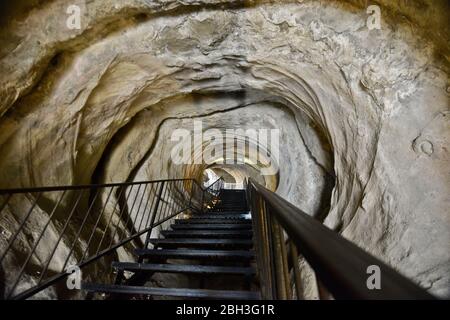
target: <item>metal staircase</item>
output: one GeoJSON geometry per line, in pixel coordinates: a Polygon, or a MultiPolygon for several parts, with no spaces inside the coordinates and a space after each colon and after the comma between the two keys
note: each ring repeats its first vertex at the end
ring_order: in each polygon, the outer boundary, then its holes
{"type": "MultiPolygon", "coordinates": [[[[0,298],[7,299],[39,298],[38,294],[51,289],[70,298],[74,296],[65,282],[74,270],[83,270],[81,298],[94,297],[100,293],[111,299],[149,299],[162,298],[215,299],[299,299],[303,298],[301,259],[305,259],[315,272],[320,299],[434,299],[431,295],[381,261],[355,245],[273,192],[251,179],[245,182],[243,190],[225,190],[222,178],[205,188],[193,179],[168,179],[153,181],[11,189],[0,190],[0,298]],[[156,275],[188,277],[190,285],[182,287],[154,285],[153,279],[156,275]],[[378,266],[382,277],[382,286],[378,291],[367,287],[368,270],[370,266],[378,266]],[[122,261],[120,252],[134,252],[135,261],[122,261]]],[[[134,258],[128,254],[127,260],[134,258]]]]}
{"type": "Polygon", "coordinates": [[[151,297],[155,296],[218,299],[257,299],[261,297],[258,291],[241,290],[246,287],[250,288],[255,276],[254,257],[252,237],[252,224],[247,205],[244,190],[222,190],[217,199],[214,206],[205,212],[192,212],[186,219],[177,219],[170,225],[170,229],[159,232],[164,238],[149,238],[148,243],[153,247],[134,250],[139,262],[113,262],[113,267],[117,272],[116,282],[112,285],[94,284],[84,284],[84,289],[93,292],[107,293],[111,298],[118,294],[134,296],[143,296],[151,297]],[[148,280],[154,273],[181,273],[197,279],[201,277],[209,281],[213,277],[222,277],[233,276],[232,282],[235,288],[226,290],[199,288],[164,288],[133,285],[129,285],[124,276],[124,271],[132,272],[140,278],[142,282],[148,280]],[[184,259],[179,262],[174,262],[169,259],[184,259]]]}

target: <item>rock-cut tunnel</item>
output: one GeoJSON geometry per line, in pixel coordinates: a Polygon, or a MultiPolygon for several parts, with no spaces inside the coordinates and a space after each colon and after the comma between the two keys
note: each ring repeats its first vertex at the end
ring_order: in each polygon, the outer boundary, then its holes
{"type": "MultiPolygon", "coordinates": [[[[79,0],[41,1],[33,0],[5,6],[0,34],[0,189],[148,181],[162,179],[195,178],[206,186],[221,176],[227,185],[240,187],[249,176],[344,237],[391,266],[431,293],[450,298],[450,243],[449,100],[450,8],[447,1],[423,0],[400,2],[380,0],[374,2],[379,11],[369,12],[367,1],[221,1],[79,0]],[[174,131],[193,131],[196,123],[201,123],[203,132],[224,133],[228,130],[277,130],[278,152],[264,150],[258,141],[239,151],[237,146],[206,139],[190,149],[191,160],[213,145],[215,151],[208,161],[174,162],[174,131]],[[276,170],[268,174],[262,174],[268,163],[275,164],[276,170]],[[377,12],[380,20],[378,27],[369,26],[377,12]],[[227,154],[242,159],[238,164],[228,160],[227,154]],[[248,157],[253,150],[262,161],[254,161],[248,157]]],[[[5,246],[24,213],[11,207],[0,216],[0,246],[5,246]]],[[[50,213],[43,204],[34,225],[26,225],[28,233],[20,245],[26,249],[38,235],[36,229],[50,213]]],[[[304,298],[316,298],[312,277],[304,276],[304,298]]],[[[65,225],[56,223],[52,227],[54,237],[65,225]]],[[[12,257],[3,268],[19,268],[12,257]]],[[[58,297],[58,290],[45,293],[44,297],[58,297]]],[[[55,257],[66,250],[62,241],[55,257]]],[[[30,273],[26,281],[33,283],[36,276],[30,273]]]]}

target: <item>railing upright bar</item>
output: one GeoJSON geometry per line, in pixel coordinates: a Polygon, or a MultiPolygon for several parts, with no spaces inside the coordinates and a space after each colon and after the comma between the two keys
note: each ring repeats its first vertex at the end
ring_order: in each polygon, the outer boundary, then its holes
{"type": "Polygon", "coordinates": [[[294,243],[290,240],[289,241],[289,246],[292,263],[293,269],[294,279],[297,298],[298,299],[300,299],[302,293],[301,276],[299,265],[297,248],[294,243]]]}
{"type": "Polygon", "coordinates": [[[132,220],[132,216],[134,207],[136,203],[137,198],[139,197],[139,193],[142,185],[139,185],[131,207],[129,211],[127,210],[128,204],[126,201],[124,204],[124,211],[129,213],[127,215],[126,221],[124,224],[124,228],[122,228],[123,232],[122,236],[119,236],[120,241],[125,238],[126,238],[128,226],[130,219],[132,220]]]}
{"type": "Polygon", "coordinates": [[[159,222],[164,216],[165,212],[167,209],[167,203],[165,200],[166,196],[169,192],[169,188],[167,184],[165,184],[164,187],[165,187],[161,197],[157,198],[159,199],[159,203],[157,203],[158,207],[156,209],[157,211],[156,216],[154,222],[154,224],[159,222]]]}
{"type": "Polygon", "coordinates": [[[378,259],[367,253],[340,235],[325,226],[276,194],[272,192],[250,179],[249,186],[251,194],[256,193],[262,197],[263,201],[270,204],[270,212],[287,233],[323,283],[332,294],[334,298],[343,299],[434,299],[434,297],[378,259]],[[371,290],[366,286],[367,276],[367,268],[372,265],[377,265],[383,276],[383,286],[378,290],[371,290]]]}
{"type": "MultiPolygon", "coordinates": [[[[138,231],[140,226],[136,229],[135,225],[137,222],[139,213],[146,194],[148,185],[145,185],[143,192],[142,190],[142,195],[140,201],[135,217],[132,223],[133,228],[138,231]]],[[[145,211],[145,206],[144,208],[144,213],[145,211]]],[[[142,222],[142,219],[141,220],[142,222]]]]}
{"type": "MultiPolygon", "coordinates": [[[[74,250],[76,244],[87,221],[91,211],[95,203],[97,197],[97,195],[91,203],[84,217],[79,229],[78,230],[74,240],[71,245],[71,247],[63,265],[61,272],[64,272],[67,264],[74,250]]],[[[108,195],[105,206],[108,202],[112,192],[114,188],[111,188],[111,189],[108,195]]],[[[102,214],[100,212],[97,222],[94,227],[93,229],[95,232],[95,229],[102,214]]],[[[90,242],[90,238],[89,240],[86,247],[86,251],[88,250],[90,242]]],[[[81,262],[84,257],[84,253],[82,257],[81,262]]]]}
{"type": "MultiPolygon", "coordinates": [[[[41,283],[47,272],[51,261],[58,247],[61,240],[64,235],[64,233],[68,226],[73,216],[73,215],[76,211],[76,206],[74,206],[65,222],[62,230],[61,231],[55,246],[54,246],[50,255],[46,263],[44,268],[41,273],[38,283],[39,284],[41,283]]],[[[98,194],[98,192],[95,193],[94,200],[94,202],[98,194]]]]}
{"type": "Polygon", "coordinates": [[[174,208],[174,204],[175,204],[174,200],[176,199],[172,198],[171,197],[172,194],[173,196],[173,192],[170,192],[169,190],[167,200],[167,207],[166,211],[164,215],[164,219],[168,217],[174,208]]]}
{"type": "Polygon", "coordinates": [[[35,207],[42,194],[40,191],[37,196],[34,199],[34,201],[22,222],[15,233],[12,237],[7,246],[5,250],[2,254],[0,260],[0,265],[1,263],[12,246],[12,245],[22,230],[25,224],[29,218],[35,207]]]}
{"type": "MultiPolygon", "coordinates": [[[[100,221],[102,217],[108,203],[111,195],[114,189],[114,187],[112,187],[109,192],[105,203],[101,210],[99,210],[99,214],[93,227],[90,235],[85,249],[81,257],[80,262],[84,259],[89,249],[90,244],[95,234],[95,232],[100,221]]],[[[77,236],[73,244],[69,254],[65,262],[63,268],[63,272],[65,269],[65,267],[74,249],[74,246],[79,237],[84,226],[86,222],[89,217],[90,212],[95,204],[95,198],[90,205],[90,206],[87,213],[84,218],[81,226],[77,234],[77,236]]],[[[123,187],[119,193],[121,194],[123,187]]],[[[115,209],[115,205],[114,207],[113,211],[115,209]]],[[[117,201],[116,204],[117,206],[117,201]]]]}
{"type": "Polygon", "coordinates": [[[206,190],[204,190],[202,191],[201,200],[201,204],[200,202],[201,208],[201,213],[204,213],[204,206],[205,206],[204,202],[204,198],[206,190]]]}
{"type": "MultiPolygon", "coordinates": [[[[182,187],[183,188],[182,184],[179,184],[177,181],[176,183],[177,187],[176,188],[176,198],[174,202],[175,202],[175,207],[174,205],[175,210],[179,209],[180,207],[180,203],[182,203],[182,198],[184,195],[183,191],[182,187]]],[[[184,202],[183,205],[186,205],[184,202]]]]}
{"type": "Polygon", "coordinates": [[[275,277],[276,289],[276,295],[277,299],[287,300],[287,298],[284,278],[282,262],[281,254],[280,249],[281,245],[278,231],[275,224],[276,222],[272,217],[271,221],[272,237],[273,241],[272,242],[274,246],[275,250],[272,250],[274,261],[274,268],[273,272],[275,277]]]}
{"type": "Polygon", "coordinates": [[[176,183],[174,183],[173,190],[173,191],[169,193],[168,202],[168,207],[169,207],[166,217],[172,213],[170,212],[175,212],[177,203],[176,200],[177,195],[176,192],[177,192],[176,183]],[[172,195],[172,197],[169,196],[172,195]]]}
{"type": "Polygon", "coordinates": [[[193,207],[192,206],[192,200],[194,192],[193,185],[192,181],[190,181],[190,183],[189,181],[186,189],[185,187],[186,192],[189,192],[190,190],[189,199],[189,208],[193,207]]]}
{"type": "Polygon", "coordinates": [[[8,205],[14,194],[35,193],[25,216],[2,253],[1,260],[6,256],[25,227],[39,202],[43,192],[63,192],[46,221],[43,228],[25,260],[17,277],[13,283],[12,290],[8,292],[8,298],[19,299],[25,299],[44,289],[67,276],[65,269],[88,222],[92,220],[93,230],[87,234],[88,238],[87,243],[77,264],[80,268],[98,259],[132,240],[145,234],[148,239],[154,227],[163,224],[191,207],[195,193],[196,187],[204,196],[207,191],[209,200],[216,196],[220,187],[220,181],[216,183],[210,188],[202,189],[194,179],[170,179],[141,182],[94,185],[67,186],[0,190],[0,195],[6,195],[0,203],[1,211],[8,205]],[[45,235],[49,226],[54,220],[59,209],[60,204],[67,191],[74,191],[77,197],[75,202],[69,209],[68,215],[62,223],[61,229],[51,247],[48,255],[43,258],[42,270],[38,275],[37,284],[17,294],[13,297],[28,265],[45,235]],[[70,243],[69,252],[59,273],[46,278],[55,255],[69,227],[74,229],[74,240],[70,243]],[[93,200],[89,199],[87,208],[79,226],[74,225],[76,213],[80,210],[79,204],[84,195],[89,189],[93,200]],[[104,248],[106,236],[110,237],[108,230],[115,233],[118,231],[118,223],[123,220],[120,226],[125,223],[123,232],[117,244],[112,246],[115,236],[111,238],[108,247],[104,248]],[[94,218],[91,213],[98,202],[99,195],[102,194],[101,188],[110,188],[104,203],[94,218]],[[117,201],[112,203],[112,214],[106,218],[103,213],[110,204],[110,199],[116,188],[119,188],[117,201]],[[98,232],[97,227],[104,217],[105,228],[100,232],[101,236],[99,242],[95,241],[96,251],[91,248],[98,232]],[[135,185],[138,185],[137,191],[131,203],[131,207],[127,218],[123,217],[135,185]],[[109,228],[117,215],[118,217],[116,228],[109,228]],[[120,202],[123,206],[118,213],[116,207],[120,202]],[[152,197],[151,194],[153,186],[157,196],[152,197]],[[149,188],[151,190],[147,200],[145,197],[149,188]],[[131,233],[128,238],[127,234],[129,228],[131,233]],[[139,215],[143,207],[142,216],[139,215]]]}
{"type": "Polygon", "coordinates": [[[292,297],[292,292],[290,275],[288,263],[288,258],[287,254],[286,241],[284,237],[284,232],[280,225],[279,227],[278,225],[279,238],[280,236],[281,252],[282,264],[283,272],[283,276],[285,284],[285,290],[287,298],[287,299],[291,299],[292,297]]]}
{"type": "Polygon", "coordinates": [[[161,200],[161,196],[163,192],[164,186],[165,185],[164,182],[162,182],[159,189],[156,201],[155,206],[151,215],[151,219],[149,227],[149,230],[147,234],[144,246],[144,248],[148,248],[148,246],[152,231],[154,222],[158,211],[159,204],[161,200]]]}
{"type": "MultiPolygon", "coordinates": [[[[139,205],[136,212],[134,220],[132,218],[131,227],[131,231],[134,231],[130,234],[133,234],[140,231],[140,224],[138,228],[136,228],[136,224],[140,210],[144,197],[146,193],[147,187],[148,185],[146,184],[143,191],[142,190],[142,195],[140,200],[139,205]]],[[[132,213],[132,211],[130,214],[131,217],[132,213]]],[[[145,213],[145,209],[144,207],[144,211],[145,213]]],[[[111,244],[108,246],[111,246],[112,242],[111,244]]],[[[142,218],[141,221],[142,223],[142,218]]],[[[125,226],[126,228],[126,225],[125,226]]]]}
{"type": "Polygon", "coordinates": [[[272,295],[273,299],[279,299],[278,295],[279,295],[278,287],[277,282],[276,267],[277,269],[276,261],[275,257],[276,251],[274,244],[273,232],[274,232],[273,228],[271,211],[268,208],[268,204],[262,200],[261,196],[260,200],[262,204],[264,216],[264,220],[265,226],[267,230],[268,254],[269,259],[268,264],[270,267],[269,272],[269,276],[271,280],[272,288],[272,295]]]}
{"type": "MultiPolygon", "coordinates": [[[[145,201],[145,205],[143,210],[142,213],[139,225],[137,230],[138,232],[141,231],[142,224],[146,215],[148,205],[150,202],[150,198],[151,190],[152,186],[150,184],[150,191],[147,200],[145,201]]],[[[147,195],[145,191],[143,197],[147,195]]]]}
{"type": "MultiPolygon", "coordinates": [[[[122,207],[121,208],[119,204],[119,215],[115,223],[113,223],[114,225],[112,228],[113,232],[108,246],[105,248],[109,248],[113,244],[116,234],[118,234],[118,225],[122,222],[122,218],[128,198],[131,193],[131,187],[126,198],[122,207]]],[[[122,191],[126,189],[127,188],[122,187],[119,195],[112,211],[113,213],[116,212],[117,205],[120,203],[122,195],[122,191]]],[[[120,242],[120,236],[118,241],[120,242]]]]}
{"type": "Polygon", "coordinates": [[[170,215],[172,208],[173,210],[174,198],[174,193],[173,191],[175,188],[173,184],[171,184],[167,191],[166,205],[166,209],[164,213],[163,219],[167,218],[168,215],[170,215]],[[170,196],[172,195],[173,197],[170,196]]]}
{"type": "Polygon", "coordinates": [[[170,195],[170,185],[166,184],[165,187],[165,191],[164,189],[163,195],[160,201],[159,208],[159,214],[157,217],[156,222],[160,222],[161,220],[165,218],[166,215],[168,210],[169,204],[166,198],[169,193],[170,195]]]}
{"type": "Polygon", "coordinates": [[[152,198],[151,204],[149,208],[149,209],[151,212],[147,216],[145,224],[144,223],[145,228],[148,228],[150,226],[151,222],[152,213],[154,210],[154,205],[156,205],[158,195],[158,191],[160,187],[161,183],[157,182],[159,183],[156,183],[154,196],[152,198]],[[153,211],[152,209],[153,207],[153,211]],[[149,223],[150,221],[150,225],[149,223]]]}
{"type": "MultiPolygon", "coordinates": [[[[103,243],[104,238],[110,225],[115,212],[116,211],[112,210],[111,214],[105,227],[102,232],[102,235],[95,254],[96,255],[100,252],[101,246],[103,243]]],[[[134,185],[131,185],[127,195],[125,198],[124,204],[120,211],[119,222],[125,210],[126,205],[128,202],[129,197],[133,189],[134,185]]],[[[118,198],[117,201],[118,203],[120,200],[120,198],[118,198]]]]}
{"type": "MultiPolygon", "coordinates": [[[[57,202],[52,210],[42,231],[39,235],[32,248],[20,270],[19,275],[14,282],[12,287],[7,297],[8,300],[11,297],[15,290],[25,270],[25,269],[34,253],[42,238],[47,229],[51,222],[54,215],[57,211],[57,209],[67,191],[63,191],[62,195],[59,198],[57,202]]],[[[82,192],[81,191],[78,197],[74,206],[75,207],[77,206],[81,198],[82,194],[82,192]]]]}
{"type": "Polygon", "coordinates": [[[267,222],[268,217],[264,209],[264,203],[259,195],[252,193],[247,194],[252,207],[252,219],[253,229],[256,237],[254,239],[256,240],[254,244],[257,252],[256,256],[260,277],[260,282],[262,297],[265,299],[274,299],[276,296],[274,291],[275,284],[272,279],[273,259],[271,259],[270,225],[267,222]]]}

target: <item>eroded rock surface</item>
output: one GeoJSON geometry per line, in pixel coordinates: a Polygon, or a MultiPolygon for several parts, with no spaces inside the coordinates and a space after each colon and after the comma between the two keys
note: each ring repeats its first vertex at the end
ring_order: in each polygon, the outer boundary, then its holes
{"type": "MultiPolygon", "coordinates": [[[[412,1],[412,7],[380,0],[382,22],[380,30],[369,30],[366,25],[367,15],[364,1],[288,1],[284,2],[196,1],[67,1],[31,4],[23,9],[19,6],[1,30],[0,73],[0,188],[146,180],[181,177],[188,173],[200,178],[202,167],[190,169],[170,163],[170,132],[177,128],[189,126],[192,119],[201,119],[210,127],[278,127],[281,131],[282,154],[277,192],[336,231],[375,255],[437,295],[450,297],[449,137],[448,103],[450,94],[448,77],[449,35],[448,16],[450,9],[446,1],[412,1]],[[81,30],[68,30],[65,24],[67,6],[77,4],[82,9],[81,30]]],[[[20,212],[17,208],[0,221],[4,230],[11,230],[20,212]]],[[[310,288],[305,290],[311,298],[315,292],[310,288]]]]}

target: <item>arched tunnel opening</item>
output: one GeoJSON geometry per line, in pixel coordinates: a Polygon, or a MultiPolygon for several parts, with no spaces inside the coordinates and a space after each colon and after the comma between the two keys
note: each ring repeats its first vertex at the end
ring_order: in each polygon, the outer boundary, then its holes
{"type": "MultiPolygon", "coordinates": [[[[0,206],[0,247],[13,252],[2,261],[2,291],[15,285],[27,288],[43,280],[39,270],[43,264],[52,275],[73,260],[89,257],[89,243],[104,240],[113,244],[119,229],[138,233],[146,218],[140,212],[144,207],[155,210],[171,206],[164,196],[190,198],[189,204],[200,202],[199,189],[213,190],[218,180],[225,191],[247,190],[249,178],[396,270],[428,292],[443,298],[450,297],[450,254],[448,112],[450,86],[448,78],[449,36],[449,2],[424,0],[407,3],[380,0],[371,5],[365,1],[149,1],[55,1],[21,1],[5,7],[0,36],[0,188],[2,192],[0,206]],[[79,196],[72,188],[59,195],[28,192],[20,201],[8,195],[7,190],[51,186],[90,186],[79,196]],[[20,281],[10,281],[15,269],[24,273],[20,281]],[[91,187],[128,182],[127,187],[116,185],[101,190],[91,187]],[[78,211],[97,213],[86,219],[78,211]],[[64,231],[80,241],[59,236],[64,231]],[[151,185],[137,187],[143,181],[156,181],[151,185]],[[45,244],[58,240],[55,249],[45,244]],[[52,208],[65,205],[65,213],[52,208]],[[47,262],[43,252],[53,253],[47,262]],[[28,258],[24,252],[35,250],[28,258]],[[117,207],[108,202],[115,199],[117,207]]],[[[85,277],[94,279],[114,261],[128,261],[136,248],[147,240],[144,233],[84,270],[85,277]]],[[[320,299],[320,287],[309,264],[300,256],[303,299],[320,299]]],[[[82,298],[86,296],[65,290],[64,284],[56,284],[37,295],[37,299],[82,298]]],[[[155,286],[192,285],[185,276],[161,275],[152,280],[155,286]]],[[[148,234],[159,237],[169,225],[169,219],[148,234]]],[[[221,288],[222,279],[212,289],[221,288]]]]}

